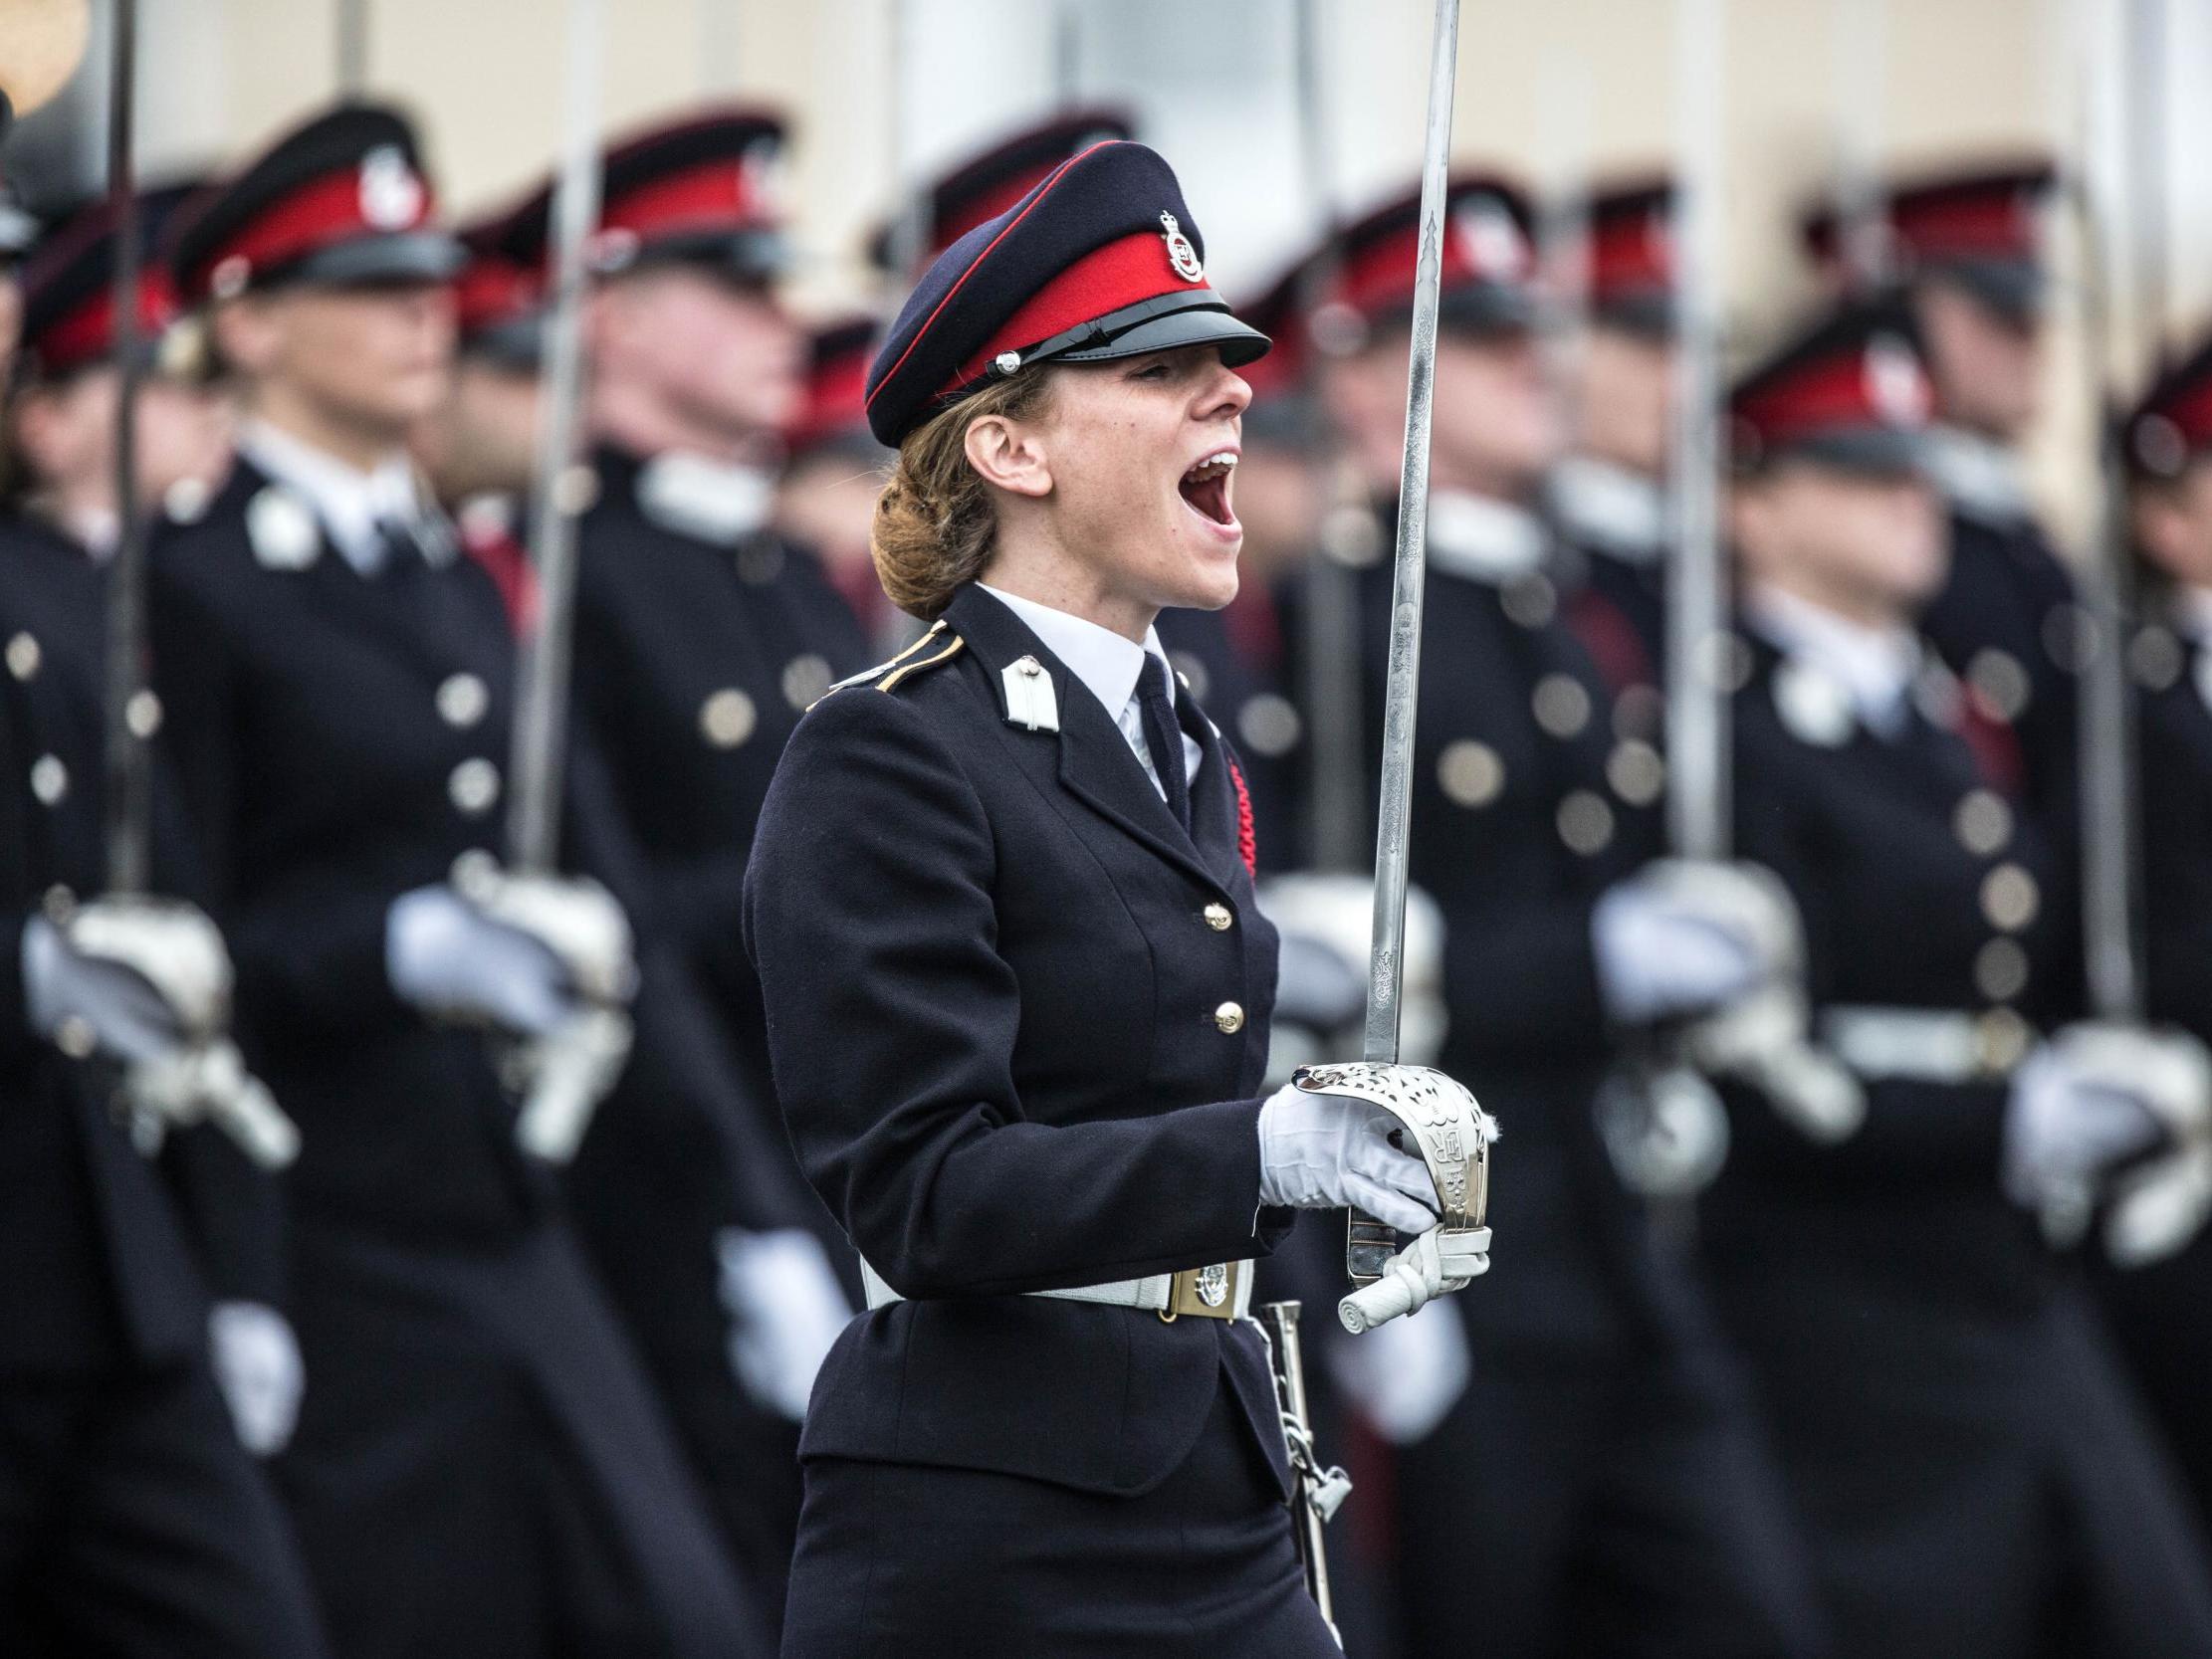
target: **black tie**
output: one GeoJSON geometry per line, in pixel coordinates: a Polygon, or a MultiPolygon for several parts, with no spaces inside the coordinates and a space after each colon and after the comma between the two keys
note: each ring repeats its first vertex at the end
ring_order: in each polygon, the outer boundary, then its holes
{"type": "Polygon", "coordinates": [[[1147,747],[1169,808],[1187,832],[1191,827],[1191,803],[1180,727],[1175,716],[1167,666],[1163,660],[1148,653],[1139,683],[1139,700],[1147,747]]]}

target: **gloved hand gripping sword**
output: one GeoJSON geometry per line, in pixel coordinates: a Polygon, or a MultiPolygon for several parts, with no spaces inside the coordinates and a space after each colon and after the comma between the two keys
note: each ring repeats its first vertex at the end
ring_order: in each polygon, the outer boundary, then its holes
{"type": "Polygon", "coordinates": [[[1401,1252],[1393,1228],[1357,1210],[1349,1211],[1346,1261],[1356,1289],[1339,1304],[1340,1319],[1350,1333],[1411,1311],[1438,1293],[1457,1290],[1487,1267],[1488,1156],[1495,1127],[1461,1085],[1430,1069],[1398,1065],[1414,747],[1426,565],[1426,529],[1436,351],[1458,20],[1457,0],[1438,0],[1435,12],[1408,393],[1386,689],[1372,938],[1363,1065],[1303,1069],[1292,1081],[1303,1092],[1361,1099],[1399,1120],[1394,1140],[1423,1157],[1435,1182],[1440,1223],[1401,1252]]]}

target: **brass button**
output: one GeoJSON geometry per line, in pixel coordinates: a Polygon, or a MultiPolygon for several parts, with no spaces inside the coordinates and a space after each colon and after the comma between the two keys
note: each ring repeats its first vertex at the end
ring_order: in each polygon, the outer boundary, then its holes
{"type": "Polygon", "coordinates": [[[150,688],[140,687],[130,694],[124,706],[125,723],[132,735],[142,740],[149,740],[159,732],[163,717],[163,711],[157,696],[150,688]]]}
{"type": "Polygon", "coordinates": [[[34,762],[29,773],[31,790],[40,803],[49,807],[57,806],[67,795],[70,781],[66,765],[54,754],[43,754],[34,762]]]}
{"type": "Polygon", "coordinates": [[[485,717],[489,702],[489,691],[485,682],[473,673],[461,672],[450,676],[439,685],[435,699],[438,712],[447,725],[457,728],[465,728],[475,726],[485,717]]]}
{"type": "Polygon", "coordinates": [[[780,678],[780,686],[786,702],[795,710],[803,712],[826,693],[835,678],[828,662],[818,654],[806,653],[793,658],[785,665],[780,678]]]}
{"type": "Polygon", "coordinates": [[[490,810],[500,796],[501,780],[498,768],[484,757],[471,757],[460,762],[448,777],[448,794],[455,807],[467,816],[480,816],[490,810]]]}
{"type": "Polygon", "coordinates": [[[1226,907],[1217,902],[1213,902],[1204,907],[1202,915],[1208,927],[1217,933],[1228,931],[1232,925],[1232,914],[1226,907]]]}
{"type": "Polygon", "coordinates": [[[1214,1019],[1218,1030],[1224,1034],[1235,1034],[1244,1026],[1245,1015],[1241,1005],[1233,1001],[1224,1001],[1215,1010],[1214,1019]]]}
{"type": "Polygon", "coordinates": [[[752,736],[757,725],[757,712],[754,702],[743,690],[726,688],[713,693],[703,704],[700,714],[700,725],[706,740],[714,747],[729,749],[741,746],[752,736]]]}
{"type": "Polygon", "coordinates": [[[6,647],[5,656],[9,672],[17,681],[29,681],[39,673],[43,655],[39,641],[28,632],[19,632],[11,637],[6,647]]]}
{"type": "Polygon", "coordinates": [[[1461,738],[1447,743],[1439,754],[1438,768],[1439,785],[1446,797],[1456,805],[1472,810],[1486,805],[1496,798],[1504,783],[1504,768],[1496,752],[1487,745],[1473,739],[1461,738]]]}

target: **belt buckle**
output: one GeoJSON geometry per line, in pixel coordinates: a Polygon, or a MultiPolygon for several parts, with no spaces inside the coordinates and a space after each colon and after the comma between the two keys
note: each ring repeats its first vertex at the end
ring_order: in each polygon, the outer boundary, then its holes
{"type": "Polygon", "coordinates": [[[1234,1318],[1240,1277],[1244,1266],[1243,1262],[1227,1262],[1175,1273],[1171,1279],[1168,1306],[1158,1315],[1164,1323],[1173,1323],[1183,1315],[1225,1320],[1234,1318]]]}

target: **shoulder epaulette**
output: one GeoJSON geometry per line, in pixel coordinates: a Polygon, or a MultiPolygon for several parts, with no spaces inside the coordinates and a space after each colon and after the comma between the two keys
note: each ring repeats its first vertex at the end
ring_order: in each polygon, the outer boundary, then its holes
{"type": "Polygon", "coordinates": [[[917,640],[888,661],[847,677],[830,686],[815,703],[846,689],[873,684],[878,691],[889,693],[908,677],[948,661],[964,648],[965,642],[960,635],[951,633],[946,622],[940,618],[917,640]]]}

